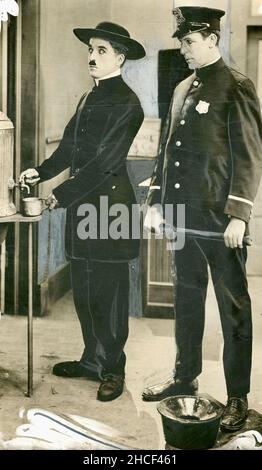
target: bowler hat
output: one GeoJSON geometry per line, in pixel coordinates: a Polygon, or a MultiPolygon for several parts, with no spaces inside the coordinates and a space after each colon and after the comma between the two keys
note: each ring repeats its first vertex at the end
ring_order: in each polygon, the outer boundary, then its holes
{"type": "Polygon", "coordinates": [[[173,13],[176,19],[177,24],[177,28],[173,36],[173,37],[177,37],[180,39],[184,36],[191,33],[198,32],[210,29],[213,30],[220,30],[220,19],[225,15],[225,11],[217,9],[210,8],[197,6],[181,6],[173,10],[173,13]]]}
{"type": "Polygon", "coordinates": [[[90,38],[94,37],[104,39],[110,41],[114,41],[121,45],[125,46],[129,51],[125,54],[127,59],[134,60],[143,58],[146,54],[144,47],[140,43],[135,40],[131,38],[129,33],[126,29],[119,25],[114,23],[108,22],[103,22],[98,24],[95,28],[77,28],[73,30],[78,39],[84,43],[88,45],[90,40],[90,38]]]}

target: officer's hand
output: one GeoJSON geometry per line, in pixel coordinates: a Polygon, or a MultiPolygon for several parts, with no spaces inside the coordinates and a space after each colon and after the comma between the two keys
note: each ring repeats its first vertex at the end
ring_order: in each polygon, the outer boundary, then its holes
{"type": "Polygon", "coordinates": [[[161,226],[165,221],[161,212],[158,208],[157,208],[153,206],[152,207],[148,207],[144,222],[144,229],[149,232],[153,231],[157,234],[158,234],[162,233],[161,226]]]}
{"type": "Polygon", "coordinates": [[[20,176],[19,180],[20,184],[29,184],[30,186],[34,186],[38,183],[40,179],[38,171],[33,168],[29,168],[21,173],[20,176]]]}
{"type": "Polygon", "coordinates": [[[45,198],[45,203],[49,210],[52,210],[59,207],[59,205],[58,201],[54,195],[53,193],[50,193],[46,199],[45,198]]]}
{"type": "Polygon", "coordinates": [[[224,233],[224,239],[226,247],[234,249],[235,248],[240,247],[238,248],[243,248],[243,240],[245,232],[246,227],[246,223],[242,220],[237,218],[232,217],[229,223],[225,232],[224,233]]]}

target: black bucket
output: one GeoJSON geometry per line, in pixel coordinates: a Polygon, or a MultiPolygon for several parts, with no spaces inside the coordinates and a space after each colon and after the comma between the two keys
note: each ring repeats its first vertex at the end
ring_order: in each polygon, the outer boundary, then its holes
{"type": "Polygon", "coordinates": [[[163,429],[166,441],[171,446],[179,449],[192,450],[212,448],[216,442],[220,421],[224,408],[220,403],[211,397],[203,395],[195,396],[190,396],[183,395],[170,397],[163,400],[158,404],[157,408],[162,418],[163,429]]]}

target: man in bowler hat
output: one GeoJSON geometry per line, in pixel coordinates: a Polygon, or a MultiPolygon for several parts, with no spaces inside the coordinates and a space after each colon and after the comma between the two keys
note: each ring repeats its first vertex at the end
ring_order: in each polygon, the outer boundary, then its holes
{"type": "Polygon", "coordinates": [[[136,199],[127,171],[126,160],[129,149],[143,121],[144,115],[138,98],[121,78],[121,68],[126,59],[135,60],[143,58],[146,54],[143,46],[131,37],[126,29],[114,23],[102,22],[95,28],[74,28],[74,35],[88,47],[89,72],[95,82],[94,89],[82,97],[72,118],[65,129],[63,137],[56,151],[37,168],[25,170],[19,178],[32,185],[50,179],[69,167],[71,172],[70,177],[53,190],[47,201],[49,208],[62,207],[67,209],[66,232],[66,254],[71,263],[71,279],[75,306],[81,325],[85,348],[81,360],[58,363],[54,366],[53,373],[58,376],[67,377],[84,377],[101,381],[97,396],[99,401],[108,401],[117,398],[123,391],[126,359],[124,348],[128,335],[129,261],[139,255],[139,240],[131,237],[131,216],[126,221],[129,227],[129,236],[117,238],[100,234],[99,228],[110,212],[110,208],[116,204],[124,205],[130,214],[136,199]],[[82,231],[88,224],[84,217],[87,213],[85,208],[87,203],[97,209],[96,222],[99,234],[87,236],[79,230],[82,221],[82,231]],[[101,208],[101,195],[106,201],[105,214],[101,208]]]}
{"type": "Polygon", "coordinates": [[[245,76],[232,69],[224,63],[219,51],[220,21],[225,12],[221,10],[199,7],[181,7],[174,10],[177,22],[177,29],[174,35],[181,41],[181,52],[193,73],[176,87],[166,128],[163,135],[162,146],[154,173],[148,200],[149,208],[146,224],[147,228],[154,227],[157,232],[163,219],[155,204],[174,204],[174,222],[176,226],[176,204],[183,204],[185,209],[185,229],[196,235],[185,237],[184,249],[174,252],[175,280],[176,359],[173,377],[166,382],[144,389],[143,399],[148,401],[159,400],[171,395],[186,394],[196,394],[198,389],[197,378],[202,370],[202,340],[204,331],[205,309],[209,266],[219,309],[224,341],[223,362],[228,398],[221,424],[223,430],[232,431],[240,429],[245,421],[248,409],[247,395],[250,390],[252,343],[251,307],[246,275],[247,247],[244,243],[252,210],[260,179],[262,166],[262,129],[259,101],[252,82],[245,76]]]}

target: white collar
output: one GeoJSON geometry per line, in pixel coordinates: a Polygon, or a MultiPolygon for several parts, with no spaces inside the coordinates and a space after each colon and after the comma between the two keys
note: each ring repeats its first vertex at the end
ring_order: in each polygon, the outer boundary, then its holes
{"type": "Polygon", "coordinates": [[[218,57],[220,58],[216,58],[216,59],[212,61],[207,64],[206,64],[203,66],[198,68],[201,69],[207,67],[217,62],[221,59],[221,56],[218,57]]]}
{"type": "Polygon", "coordinates": [[[95,82],[98,87],[98,85],[100,80],[105,80],[111,78],[116,77],[121,75],[121,71],[120,68],[115,71],[105,76],[98,79],[95,79],[95,82]]]}

